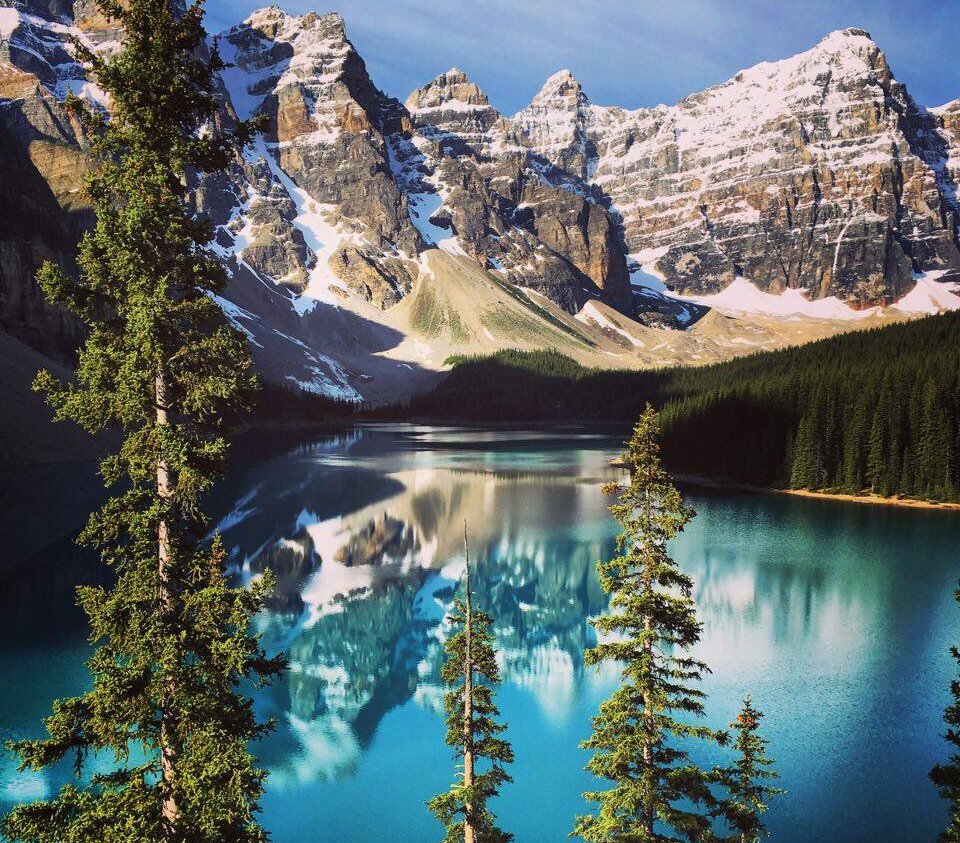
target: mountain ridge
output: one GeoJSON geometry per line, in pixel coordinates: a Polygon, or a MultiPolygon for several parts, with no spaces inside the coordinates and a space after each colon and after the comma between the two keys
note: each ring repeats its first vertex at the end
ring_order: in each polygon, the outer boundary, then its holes
{"type": "MultiPolygon", "coordinates": [[[[214,248],[232,279],[221,303],[228,318],[246,333],[264,375],[345,400],[391,401],[434,383],[448,355],[574,341],[582,363],[634,367],[720,359],[760,348],[773,348],[921,311],[959,306],[956,195],[949,192],[959,155],[960,105],[922,111],[893,77],[879,49],[859,29],[833,33],[807,53],[853,52],[820,81],[807,79],[803,56],[759,65],[671,107],[632,110],[594,105],[569,70],[551,75],[526,109],[506,117],[468,75],[454,66],[399,101],[376,88],[338,13],[292,15],[275,6],[260,9],[219,35],[220,50],[232,66],[221,74],[222,121],[264,113],[270,121],[265,135],[224,173],[192,183],[197,206],[217,227],[214,248]],[[776,169],[742,167],[744,138],[720,134],[712,147],[691,142],[721,119],[710,98],[732,86],[751,112],[766,114],[776,169]],[[792,81],[789,119],[761,96],[743,94],[784,71],[792,81]],[[833,118],[807,96],[815,89],[832,94],[838,103],[833,118]],[[843,204],[870,201],[870,212],[841,214],[843,204]],[[886,144],[891,150],[865,164],[859,158],[886,144]],[[710,306],[723,314],[695,326],[710,306]],[[880,308],[902,299],[904,310],[880,308]],[[691,177],[713,180],[691,188],[691,177]]],[[[0,327],[43,351],[64,358],[80,333],[70,319],[40,302],[30,269],[47,256],[68,263],[75,238],[88,222],[81,192],[86,142],[61,106],[69,90],[104,108],[106,99],[71,56],[71,36],[107,52],[117,49],[116,33],[92,12],[92,2],[3,1],[0,11],[0,131],[25,162],[18,173],[0,172],[5,184],[30,183],[30,199],[44,191],[49,234],[0,231],[0,327]]]]}

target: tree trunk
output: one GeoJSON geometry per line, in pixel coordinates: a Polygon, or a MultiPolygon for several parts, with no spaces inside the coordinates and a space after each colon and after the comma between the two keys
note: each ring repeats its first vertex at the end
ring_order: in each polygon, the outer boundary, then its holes
{"type": "MultiPolygon", "coordinates": [[[[647,834],[652,840],[654,831],[654,823],[655,815],[654,802],[652,798],[649,803],[644,806],[644,823],[647,834]]],[[[652,781],[653,777],[652,770],[652,749],[649,736],[645,735],[643,745],[643,751],[644,769],[652,781]]],[[[644,692],[644,730],[650,730],[653,717],[653,710],[649,693],[644,692]]],[[[648,614],[644,619],[644,630],[649,634],[651,627],[651,620],[648,614]]],[[[652,654],[652,644],[648,639],[644,647],[648,654],[652,654]]]]}
{"type": "MultiPolygon", "coordinates": [[[[464,674],[465,672],[463,726],[464,748],[464,786],[471,789],[474,782],[473,727],[473,701],[472,697],[473,681],[473,667],[471,643],[472,607],[470,580],[469,549],[467,535],[467,526],[464,522],[464,533],[466,568],[466,609],[465,628],[466,644],[464,674]]],[[[464,843],[474,843],[476,835],[474,826],[473,807],[468,799],[464,807],[464,843]]]]}
{"type": "MultiPolygon", "coordinates": [[[[161,705],[160,743],[163,803],[162,808],[165,839],[174,840],[179,811],[175,794],[176,767],[179,755],[172,701],[172,689],[168,685],[168,693],[161,705]]],[[[166,518],[161,518],[158,527],[158,576],[159,590],[158,599],[160,611],[165,621],[171,618],[174,612],[174,597],[171,585],[171,556],[169,526],[166,518]]],[[[156,374],[155,387],[156,425],[163,426],[168,425],[166,386],[164,372],[160,368],[156,374]]],[[[157,464],[157,494],[162,504],[168,503],[173,492],[168,462],[160,455],[157,464]]]]}
{"type": "MultiPolygon", "coordinates": [[[[644,694],[644,728],[643,753],[644,769],[652,784],[653,781],[652,760],[652,748],[650,740],[650,733],[652,729],[653,709],[649,689],[645,689],[644,694]]],[[[644,807],[644,824],[647,835],[652,839],[654,832],[655,810],[655,797],[652,793],[650,800],[644,807]]],[[[648,659],[652,658],[652,643],[650,636],[652,625],[651,615],[647,612],[644,616],[644,629],[647,636],[644,645],[644,650],[648,659]]],[[[644,512],[646,526],[648,530],[652,516],[649,487],[650,477],[645,491],[644,512]]],[[[644,580],[644,589],[649,592],[651,585],[649,570],[646,570],[644,580]]],[[[650,675],[646,681],[650,683],[650,675]]]]}

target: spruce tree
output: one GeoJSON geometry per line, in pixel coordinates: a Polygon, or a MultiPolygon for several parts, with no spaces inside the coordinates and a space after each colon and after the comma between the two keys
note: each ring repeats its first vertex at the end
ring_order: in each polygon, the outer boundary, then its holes
{"type": "Polygon", "coordinates": [[[24,769],[42,770],[65,758],[74,760],[76,777],[48,801],[18,806],[3,822],[8,839],[60,843],[136,841],[258,841],[266,838],[255,818],[265,776],[248,751],[248,744],[265,732],[240,684],[267,682],[283,665],[268,657],[248,628],[270,585],[265,580],[249,589],[232,588],[225,579],[226,554],[217,539],[210,545],[201,497],[224,467],[224,417],[247,408],[255,383],[245,338],[227,324],[213,297],[226,284],[225,272],[208,252],[213,226],[193,213],[185,185],[191,174],[222,170],[259,127],[242,122],[229,134],[218,128],[212,82],[223,64],[215,48],[207,49],[200,2],[185,8],[175,0],[98,0],[99,9],[123,28],[123,47],[109,59],[76,47],[111,100],[110,115],[68,102],[90,136],[97,167],[87,184],[96,215],[95,228],[80,242],[78,279],[47,263],[37,277],[48,299],[73,311],[89,326],[74,382],[62,383],[41,371],[34,387],[46,394],[59,420],[72,420],[93,434],[109,427],[123,432],[122,445],[101,463],[102,478],[115,495],[91,517],[79,540],[97,548],[116,576],[112,588],[80,588],[79,601],[89,617],[95,651],[89,661],[93,687],[86,694],[56,702],[43,738],[14,744],[24,769]]]}
{"type": "Polygon", "coordinates": [[[730,843],[757,843],[770,835],[761,819],[770,799],[785,792],[769,783],[780,777],[773,767],[773,762],[766,754],[767,740],[759,734],[760,724],[764,714],[752,706],[751,699],[747,696],[738,717],[730,726],[734,736],[732,745],[738,756],[734,766],[721,771],[721,779],[727,787],[730,797],[725,806],[724,817],[735,832],[730,843]]]}
{"type": "Polygon", "coordinates": [[[843,479],[842,486],[847,491],[855,494],[861,492],[864,486],[865,456],[869,431],[869,423],[868,408],[861,394],[854,407],[849,420],[849,424],[844,433],[843,456],[843,479]]]}
{"type": "Polygon", "coordinates": [[[595,751],[586,769],[612,784],[612,788],[585,793],[586,800],[599,804],[598,813],[577,818],[573,834],[593,843],[658,843],[714,840],[711,817],[724,807],[711,791],[714,775],[697,767],[687,754],[693,740],[724,742],[725,735],[688,721],[704,714],[704,692],[696,686],[708,668],[688,652],[700,640],[701,630],[692,597],[693,583],[668,554],[668,542],[679,534],[693,515],[661,464],[657,415],[649,405],[639,420],[622,458],[632,477],[625,488],[610,483],[603,491],[619,496],[610,510],[623,529],[617,540],[617,556],[598,565],[602,588],[611,596],[611,613],[592,620],[600,642],[585,654],[586,665],[598,666],[608,661],[622,666],[621,683],[593,720],[593,733],[581,746],[595,751]]]}
{"type": "MultiPolygon", "coordinates": [[[[940,843],[960,843],[960,679],[953,679],[950,685],[952,701],[945,711],[943,719],[948,726],[945,737],[954,749],[947,763],[936,765],[929,774],[931,779],[938,789],[940,794],[949,804],[949,824],[939,837],[940,843]]],[[[955,661],[960,665],[960,648],[952,645],[950,652],[955,661]]],[[[955,590],[955,599],[960,603],[960,590],[955,590]]]]}
{"type": "Polygon", "coordinates": [[[494,700],[493,689],[500,681],[491,626],[493,617],[472,607],[469,550],[465,523],[464,534],[466,566],[464,600],[456,599],[454,612],[447,618],[454,631],[445,646],[447,657],[441,671],[441,678],[449,689],[445,695],[446,741],[462,764],[462,769],[450,790],[430,800],[427,806],[446,828],[444,843],[509,843],[514,835],[501,831],[495,824],[496,817],[488,806],[489,800],[498,795],[500,787],[511,780],[504,766],[513,762],[512,747],[502,736],[506,728],[499,720],[500,714],[494,700]],[[485,768],[478,772],[480,763],[485,768]]]}
{"type": "Polygon", "coordinates": [[[816,467],[814,462],[816,450],[816,437],[815,422],[812,412],[807,412],[801,417],[792,449],[793,457],[789,487],[796,489],[817,489],[816,467]]]}

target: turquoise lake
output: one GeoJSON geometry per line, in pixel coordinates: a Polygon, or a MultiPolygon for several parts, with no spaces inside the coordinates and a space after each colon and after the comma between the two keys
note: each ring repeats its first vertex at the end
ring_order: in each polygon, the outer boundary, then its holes
{"type": "MultiPolygon", "coordinates": [[[[575,815],[588,809],[579,794],[594,785],[578,743],[589,733],[591,717],[617,681],[615,672],[584,670],[581,653],[593,640],[588,618],[606,610],[593,565],[611,552],[615,529],[599,485],[616,474],[608,463],[619,449],[615,437],[581,432],[469,431],[451,428],[378,426],[337,433],[281,447],[266,434],[246,438],[212,505],[239,578],[250,578],[269,567],[279,575],[278,592],[258,622],[270,647],[290,654],[290,673],[256,699],[261,713],[278,718],[278,730],[255,749],[270,774],[262,819],[276,843],[323,841],[422,843],[442,837],[424,802],[447,787],[455,770],[440,715],[443,618],[463,569],[462,522],[469,522],[476,601],[494,616],[504,678],[498,698],[516,754],[512,783],[493,807],[518,843],[554,843],[566,839],[575,815]]],[[[692,575],[704,636],[696,653],[710,665],[706,724],[722,728],[735,716],[744,693],[765,713],[766,735],[788,794],[773,803],[767,820],[777,843],[933,842],[947,815],[926,773],[948,754],[941,717],[955,669],[947,648],[960,640],[960,611],[952,597],[960,572],[960,513],[692,489],[684,490],[698,514],[672,548],[682,568],[692,575]]],[[[85,689],[86,632],[72,597],[73,585],[102,577],[96,565],[69,540],[97,493],[89,467],[73,466],[1,474],[0,546],[8,549],[0,573],[0,737],[36,736],[53,699],[85,689]]],[[[19,774],[11,757],[0,755],[0,809],[53,792],[69,773],[19,774]]],[[[722,749],[697,755],[706,764],[727,759],[722,749]]]]}

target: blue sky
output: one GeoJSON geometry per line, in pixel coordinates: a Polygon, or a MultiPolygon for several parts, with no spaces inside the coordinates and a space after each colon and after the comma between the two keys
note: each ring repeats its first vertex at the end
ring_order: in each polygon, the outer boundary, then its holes
{"type": "MultiPolygon", "coordinates": [[[[377,86],[399,99],[453,65],[462,68],[487,92],[495,106],[508,115],[525,106],[550,74],[566,66],[579,78],[592,102],[633,107],[672,104],[686,95],[722,81],[756,62],[782,58],[809,48],[831,30],[853,26],[867,29],[886,54],[895,74],[921,104],[932,106],[960,97],[960,0],[538,0],[325,0],[273,0],[290,12],[340,11],[346,19],[348,34],[362,55],[377,86]]],[[[212,33],[239,21],[252,10],[268,3],[248,0],[207,0],[208,27],[212,33]]]]}

